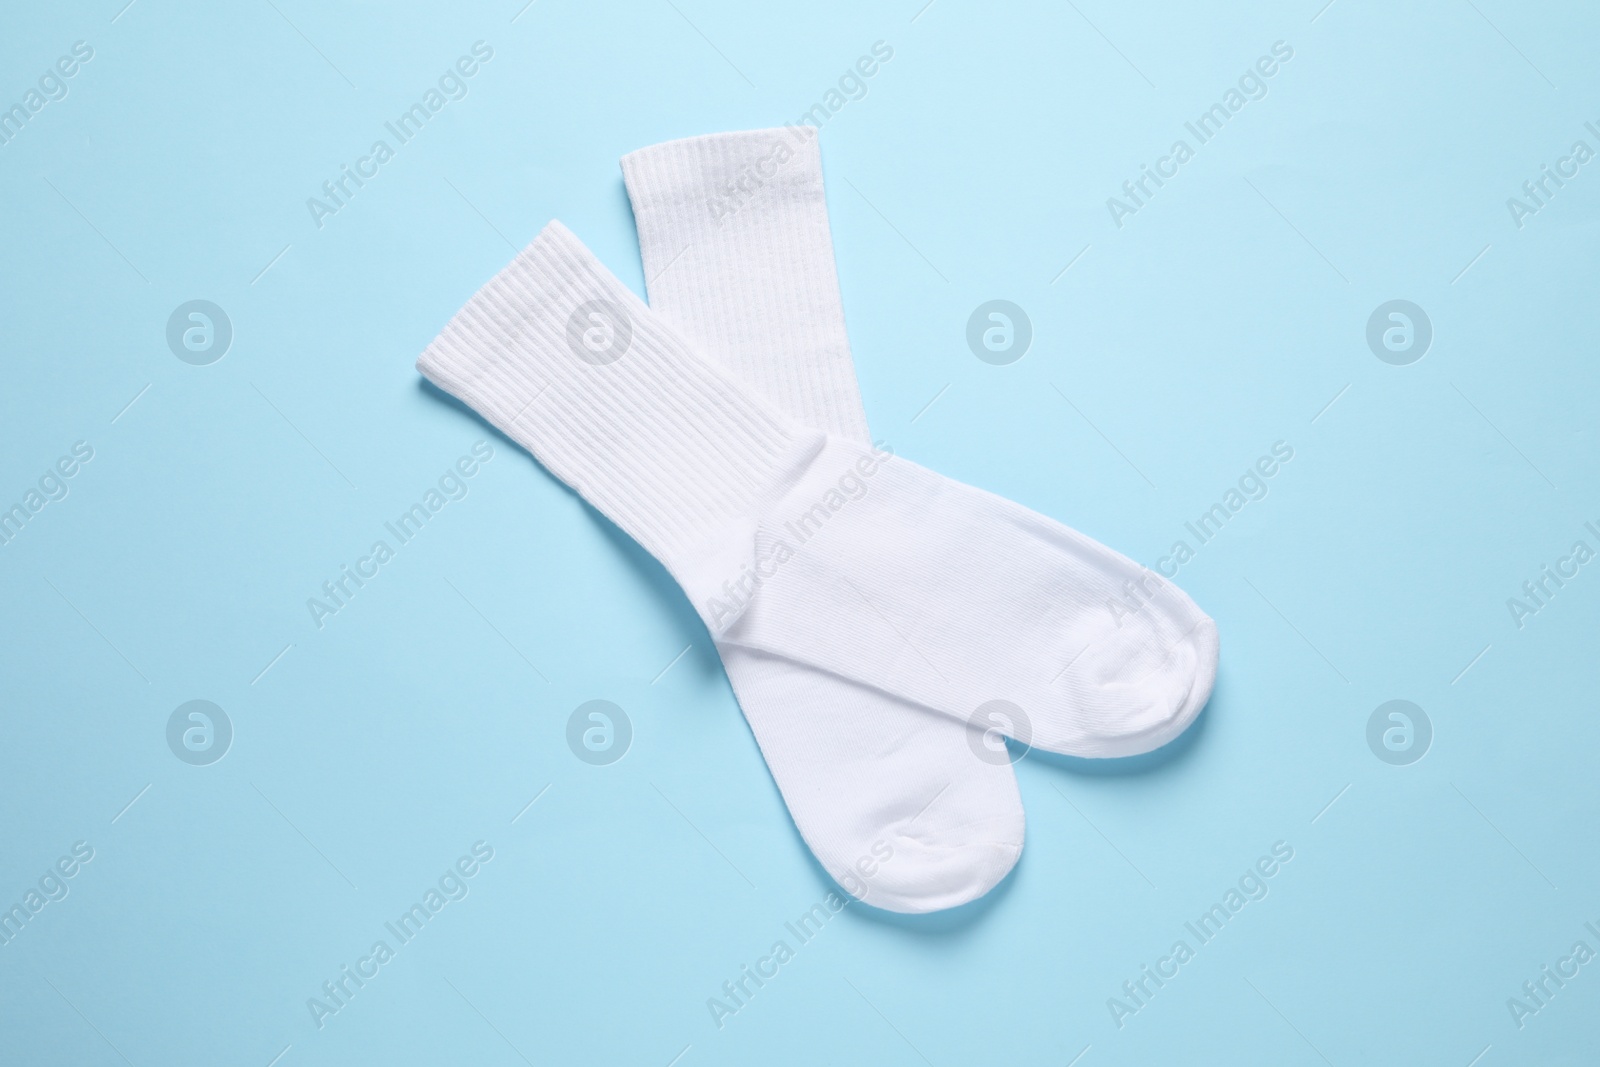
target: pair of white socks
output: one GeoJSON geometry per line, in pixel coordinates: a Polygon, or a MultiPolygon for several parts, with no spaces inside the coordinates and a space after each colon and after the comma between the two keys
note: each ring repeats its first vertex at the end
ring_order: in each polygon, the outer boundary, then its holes
{"type": "Polygon", "coordinates": [[[827,872],[853,895],[891,911],[926,912],[956,906],[988,892],[1017,862],[1025,821],[1003,733],[1029,746],[1091,758],[1145,753],[1177,737],[1203,708],[1216,674],[1217,628],[1184,594],[1152,572],[1051,519],[929,471],[870,441],[844,326],[814,130],[801,127],[671,141],[624,157],[622,167],[639,230],[651,307],[646,307],[555,221],[467,303],[417,361],[420,371],[496,425],[661,561],[688,595],[713,636],[741,706],[798,828],[827,872]]]}

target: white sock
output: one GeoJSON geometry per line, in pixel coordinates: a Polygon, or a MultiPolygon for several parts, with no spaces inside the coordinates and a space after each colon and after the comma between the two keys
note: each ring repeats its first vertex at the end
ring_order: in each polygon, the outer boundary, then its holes
{"type": "Polygon", "coordinates": [[[734,378],[800,423],[864,443],[871,442],[845,328],[826,204],[816,129],[807,126],[696,137],[657,145],[624,156],[621,163],[638,230],[651,307],[678,329],[694,348],[721,364],[734,378]]]}
{"type": "MultiPolygon", "coordinates": [[[[622,165],[638,228],[651,304],[700,352],[721,364],[728,373],[799,422],[864,443],[869,442],[847,337],[832,250],[817,134],[810,126],[700,136],[653,146],[622,158],[622,165]]],[[[1157,576],[1102,548],[1113,593],[1090,607],[1089,629],[1133,615],[1166,584],[1157,576]]],[[[1163,687],[1151,683],[1140,687],[1156,706],[1202,705],[1210,692],[1215,651],[1196,660],[1197,677],[1170,670],[1163,687]]],[[[1111,680],[1124,671],[1125,644],[1114,640],[1088,644],[1075,668],[1087,677],[1111,680]]],[[[1198,623],[1199,612],[1180,594],[1168,603],[1175,616],[1198,623]]],[[[1143,734],[1145,746],[1153,748],[1177,735],[1172,727],[1143,734]]],[[[1115,714],[1127,694],[1119,684],[1105,688],[1115,714]]],[[[1081,691],[1084,713],[1093,714],[1096,690],[1081,691]]],[[[1133,754],[1137,736],[1108,754],[1133,754]]],[[[1159,630],[1166,635],[1188,635],[1187,624],[1159,630]]],[[[1158,645],[1143,649],[1145,662],[1162,653],[1158,645]]]]}
{"type": "Polygon", "coordinates": [[[792,421],[708,362],[616,279],[560,223],[552,223],[456,315],[418,360],[419,370],[519,442],[666,566],[719,641],[825,670],[964,721],[996,701],[1010,702],[1034,746],[1081,756],[1116,756],[1146,751],[1179,734],[1202,708],[1215,677],[1216,626],[1177,588],[1085,536],[1004,499],[792,421]],[[1130,590],[1140,596],[1135,614],[1126,614],[1130,590]]]}
{"type": "MultiPolygon", "coordinates": [[[[705,355],[798,422],[870,444],[845,331],[814,130],[721,134],[655,145],[623,158],[622,165],[639,232],[651,309],[679,330],[705,355]],[[779,167],[753,198],[736,187],[764,160],[779,167]]],[[[974,759],[983,742],[971,727],[928,712],[878,689],[787,659],[719,641],[719,652],[742,709],[800,832],[824,866],[845,889],[880,907],[917,912],[963,904],[987,892],[1010,870],[1020,852],[1026,821],[1009,759],[974,759]]]]}

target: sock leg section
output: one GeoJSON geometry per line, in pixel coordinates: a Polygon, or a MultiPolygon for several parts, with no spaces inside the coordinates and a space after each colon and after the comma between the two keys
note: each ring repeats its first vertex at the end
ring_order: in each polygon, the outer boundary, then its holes
{"type": "Polygon", "coordinates": [[[1022,848],[1026,823],[1011,764],[978,758],[967,729],[917,706],[801,664],[738,647],[720,648],[732,686],[798,830],[822,866],[844,890],[876,907],[904,913],[932,912],[966,903],[988,892],[1014,867],[1022,848]]]}
{"type": "MultiPolygon", "coordinates": [[[[793,417],[851,440],[867,443],[837,286],[815,130],[794,127],[705,136],[653,146],[623,158],[623,168],[638,225],[653,307],[738,378],[793,417]]],[[[1069,699],[1090,729],[1077,737],[1045,727],[1039,743],[1075,746],[1082,755],[1128,755],[1161,746],[1183,731],[1203,706],[1214,682],[1217,654],[1216,629],[1180,590],[1108,549],[1095,545],[1096,561],[1079,552],[1078,566],[1102,571],[1081,590],[1069,591],[1045,613],[1065,654],[1050,659],[1058,666],[1051,690],[1032,693],[1032,700],[1069,699]]]]}
{"type": "Polygon", "coordinates": [[[1215,626],[1176,589],[1127,621],[1110,617],[1105,604],[1138,567],[1088,538],[1013,503],[788,419],[696,354],[670,326],[649,312],[558,224],[553,224],[456,316],[418,362],[424,373],[490,418],[661,560],[684,588],[718,640],[815,667],[966,721],[993,699],[1009,699],[1028,712],[1034,745],[1080,755],[1123,755],[1188,722],[1207,696],[1215,660],[1215,626]]]}
{"type": "Polygon", "coordinates": [[[623,157],[622,168],[638,228],[651,307],[669,320],[697,349],[719,362],[732,376],[798,422],[858,441],[870,440],[844,321],[826,204],[817,131],[809,125],[704,136],[655,145],[623,157]]]}
{"type": "MultiPolygon", "coordinates": [[[[814,130],[713,135],[655,146],[623,158],[623,167],[638,226],[652,308],[749,389],[803,424],[864,442],[869,438],[850,356],[833,259],[814,130]]],[[[1024,816],[1011,767],[977,760],[966,728],[880,691],[806,665],[734,646],[719,645],[725,669],[797,827],[824,868],[848,892],[878,907],[912,914],[952,907],[982,896],[1009,872],[1021,851],[1024,816]]]]}

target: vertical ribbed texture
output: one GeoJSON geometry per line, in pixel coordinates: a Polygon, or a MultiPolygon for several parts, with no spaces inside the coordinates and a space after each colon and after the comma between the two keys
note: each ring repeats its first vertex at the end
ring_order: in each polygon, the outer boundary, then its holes
{"type": "MultiPolygon", "coordinates": [[[[802,423],[864,442],[867,433],[844,329],[813,130],[799,141],[787,131],[710,136],[647,149],[622,161],[640,235],[653,313],[696,339],[697,348],[766,399],[802,423]]],[[[877,689],[791,659],[717,641],[729,679],[798,829],[823,865],[848,891],[880,907],[918,913],[963,904],[987,891],[1011,869],[1021,849],[1025,821],[1011,766],[973,759],[965,727],[877,689]],[[870,883],[859,876],[862,858],[887,849],[893,857],[870,883]]],[[[834,612],[840,626],[852,626],[846,612],[834,612]]]]}
{"type": "Polygon", "coordinates": [[[720,550],[729,532],[751,517],[817,447],[820,434],[795,426],[760,401],[741,392],[718,369],[692,354],[559,223],[553,222],[454,316],[418,359],[417,368],[434,383],[481,413],[678,575],[720,550]],[[599,321],[580,314],[582,327],[598,321],[616,336],[631,335],[619,358],[605,363],[573,341],[571,320],[589,301],[606,301],[599,321]]]}
{"type": "Polygon", "coordinates": [[[623,157],[622,167],[638,227],[651,306],[700,350],[798,422],[864,443],[870,439],[846,332],[829,227],[816,131],[808,126],[703,136],[652,146],[623,157]]]}

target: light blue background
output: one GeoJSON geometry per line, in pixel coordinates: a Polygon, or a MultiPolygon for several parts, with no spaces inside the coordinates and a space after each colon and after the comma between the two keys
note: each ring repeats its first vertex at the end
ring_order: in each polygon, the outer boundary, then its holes
{"type": "Polygon", "coordinates": [[[1590,164],[1519,230],[1505,202],[1600,120],[1595,14],[1574,1],[1531,10],[1504,0],[1206,5],[729,2],[358,4],[98,0],[11,8],[0,44],[0,103],[11,105],[78,39],[95,55],[0,154],[6,237],[0,248],[0,503],[9,506],[80,439],[95,456],[1,553],[0,903],[9,906],[79,839],[95,856],[0,954],[0,1060],[22,1064],[991,1064],[1588,1064],[1600,1061],[1600,961],[1589,965],[1519,1031],[1505,1003],[1600,921],[1595,643],[1600,564],[1591,564],[1519,630],[1505,603],[1600,519],[1593,319],[1600,164],[1590,164]],[[617,157],[664,139],[795,120],[881,39],[895,54],[821,133],[841,283],[868,414],[900,454],[1043,511],[1151,565],[1277,440],[1295,457],[1178,575],[1224,637],[1211,708],[1173,751],[1112,768],[1030,756],[1017,766],[1030,829],[1020,866],[990,897],[955,914],[911,920],[849,907],[719,1031],[705,1003],[833,887],[798,840],[694,614],[657,565],[471,413],[420,384],[412,360],[452,313],[552,216],[561,218],[636,291],[644,285],[617,157]],[[495,850],[470,887],[319,1031],[305,1004],[478,839],[495,850]],[[495,55],[444,110],[320,230],[304,203],[480,39],[495,55]],[[322,630],[304,604],[481,439],[495,459],[322,630]],[[1115,227],[1105,203],[1280,39],[1295,56],[1139,213],[1115,227]],[[1280,839],[1295,859],[1120,1030],[1106,1004],[1280,839]],[[206,768],[179,762],[163,736],[172,709],[198,697],[223,706],[236,729],[231,752],[206,768]],[[965,347],[966,316],[993,297],[1025,307],[1036,337],[1021,362],[990,367],[965,347]],[[191,367],[166,348],[167,316],[191,298],[225,307],[236,336],[220,363],[191,367]],[[626,709],[635,739],[620,763],[581,764],[563,740],[570,711],[600,697],[626,709]],[[1394,697],[1425,708],[1436,735],[1420,763],[1390,767],[1366,747],[1367,716],[1394,697]],[[1421,362],[1391,367],[1365,345],[1367,316],[1395,297],[1422,305],[1436,334],[1421,362]]]}

